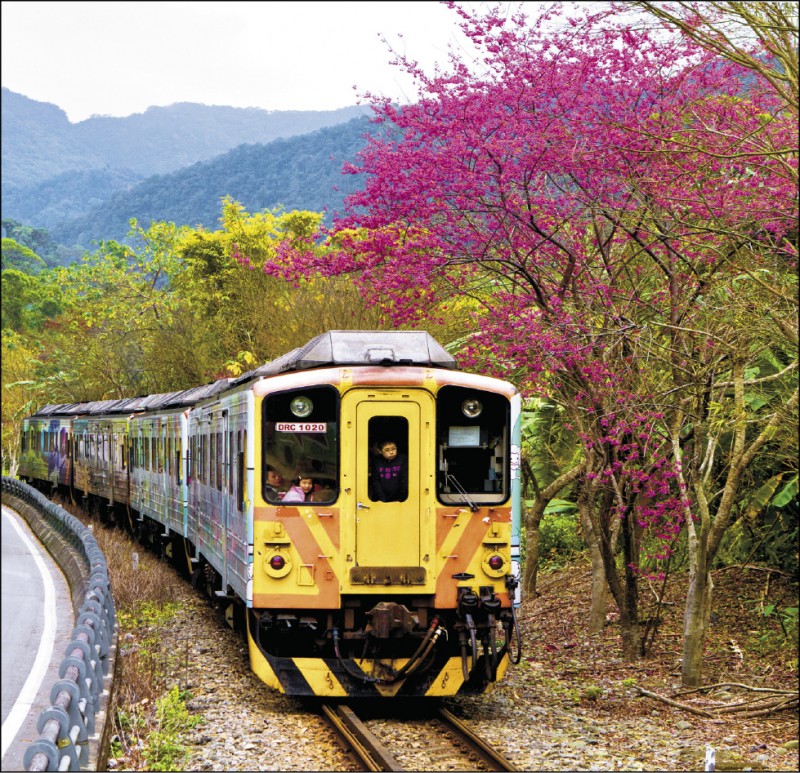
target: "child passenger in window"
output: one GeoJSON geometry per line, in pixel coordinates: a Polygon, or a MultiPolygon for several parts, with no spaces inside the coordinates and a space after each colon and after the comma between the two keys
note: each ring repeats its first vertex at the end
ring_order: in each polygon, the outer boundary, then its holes
{"type": "Polygon", "coordinates": [[[407,458],[399,453],[395,441],[387,440],[380,444],[380,453],[373,465],[372,476],[372,500],[385,502],[402,501],[407,498],[408,484],[408,469],[407,458]]]}
{"type": "Polygon", "coordinates": [[[295,480],[297,481],[291,486],[286,494],[282,499],[283,502],[305,502],[312,501],[314,489],[314,478],[307,474],[300,474],[295,480]]]}

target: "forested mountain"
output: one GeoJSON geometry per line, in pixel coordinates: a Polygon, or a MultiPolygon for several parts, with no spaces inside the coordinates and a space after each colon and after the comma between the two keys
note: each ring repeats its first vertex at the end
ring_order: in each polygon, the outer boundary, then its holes
{"type": "Polygon", "coordinates": [[[210,161],[200,162],[172,174],[153,176],[128,189],[119,191],[81,217],[51,227],[51,234],[59,243],[89,246],[91,241],[103,238],[122,240],[129,229],[129,220],[134,217],[146,228],[152,220],[165,220],[181,225],[216,227],[221,213],[220,199],[229,195],[251,212],[278,207],[333,212],[341,208],[344,197],[361,183],[357,177],[342,174],[343,162],[353,158],[364,143],[364,136],[370,129],[369,119],[362,116],[342,125],[319,130],[303,136],[277,140],[265,145],[243,145],[210,161]]]}
{"type": "Polygon", "coordinates": [[[353,106],[332,111],[274,111],[183,103],[162,107],[150,107],[143,113],[122,117],[94,116],[78,123],[70,123],[64,111],[52,104],[35,101],[2,87],[2,184],[23,187],[47,180],[65,172],[98,169],[128,170],[142,177],[170,172],[197,162],[210,159],[244,143],[265,143],[308,133],[324,127],[343,123],[370,111],[367,106],[353,106]]]}
{"type": "MultiPolygon", "coordinates": [[[[2,217],[65,234],[92,234],[91,238],[113,238],[103,230],[108,222],[124,220],[126,231],[128,217],[182,220],[184,214],[190,224],[206,223],[213,207],[217,218],[219,196],[236,189],[262,191],[257,201],[282,202],[289,206],[312,208],[331,203],[324,196],[331,187],[320,178],[330,171],[329,154],[341,160],[348,153],[334,146],[340,138],[351,149],[356,131],[349,122],[368,113],[370,108],[354,106],[333,111],[269,111],[182,103],[164,107],[150,107],[146,112],[122,118],[96,116],[73,125],[56,105],[39,102],[2,88],[2,217]],[[268,162],[270,183],[255,184],[259,171],[246,169],[248,152],[258,154],[255,149],[230,156],[232,179],[229,183],[224,161],[208,168],[209,179],[204,177],[206,166],[194,167],[248,143],[273,143],[278,159],[268,162]],[[350,127],[342,134],[325,135],[293,151],[286,145],[292,138],[346,124],[350,127]],[[315,152],[316,162],[312,167],[291,159],[294,155],[306,153],[321,140],[327,149],[324,158],[315,152]],[[281,179],[286,174],[300,173],[304,169],[313,175],[308,179],[292,181],[281,179]],[[184,169],[185,175],[171,181],[168,174],[184,169]],[[129,200],[135,204],[136,211],[121,213],[129,200]],[[299,197],[291,192],[313,192],[311,199],[299,197]],[[143,189],[136,186],[154,175],[168,175],[148,181],[143,189]],[[100,221],[92,227],[93,212],[99,212],[100,221]],[[189,189],[185,186],[201,185],[201,190],[189,189]],[[167,200],[173,190],[178,200],[167,200]],[[164,204],[165,213],[156,210],[164,204]]],[[[257,162],[263,168],[268,152],[257,162]]],[[[248,207],[271,206],[248,202],[248,207]]],[[[87,246],[86,241],[69,242],[87,246]]]]}

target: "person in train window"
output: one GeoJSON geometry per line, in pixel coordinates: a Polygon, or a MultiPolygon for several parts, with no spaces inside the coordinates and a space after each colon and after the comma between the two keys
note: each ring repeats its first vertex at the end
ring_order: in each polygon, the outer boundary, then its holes
{"type": "Polygon", "coordinates": [[[374,462],[371,479],[372,485],[373,500],[387,502],[406,500],[408,493],[408,469],[407,458],[398,452],[397,444],[391,440],[386,440],[380,444],[380,454],[374,462]]]}
{"type": "Polygon", "coordinates": [[[294,480],[296,481],[289,489],[282,499],[283,502],[307,502],[312,501],[314,489],[314,479],[309,473],[299,473],[294,480]]]}
{"type": "Polygon", "coordinates": [[[270,501],[279,501],[287,492],[286,482],[281,473],[276,468],[271,465],[267,465],[266,470],[267,481],[266,484],[266,498],[270,501]]]}

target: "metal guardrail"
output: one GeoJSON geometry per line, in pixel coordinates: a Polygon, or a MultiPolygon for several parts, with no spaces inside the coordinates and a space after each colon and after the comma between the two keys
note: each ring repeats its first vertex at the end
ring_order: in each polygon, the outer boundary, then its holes
{"type": "Polygon", "coordinates": [[[22,515],[62,569],[70,585],[75,613],[75,624],[65,657],[59,668],[60,680],[53,685],[50,695],[51,706],[40,714],[37,724],[41,737],[29,745],[23,757],[26,771],[96,770],[107,743],[107,713],[110,704],[117,650],[117,625],[106,560],[90,530],[72,515],[24,482],[2,476],[2,501],[22,515]]]}

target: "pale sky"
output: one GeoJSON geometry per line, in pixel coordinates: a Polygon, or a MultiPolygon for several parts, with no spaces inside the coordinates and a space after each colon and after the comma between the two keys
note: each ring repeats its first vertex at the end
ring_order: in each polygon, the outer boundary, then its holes
{"type": "MultiPolygon", "coordinates": [[[[24,0],[2,0],[2,86],[33,99],[58,105],[74,123],[95,115],[126,116],[154,107],[184,102],[281,110],[329,110],[356,104],[360,93],[371,91],[405,103],[417,96],[410,79],[396,66],[390,65],[391,53],[378,37],[380,32],[399,50],[410,55],[431,71],[435,62],[446,66],[448,42],[466,49],[456,13],[434,0],[411,2],[308,2],[52,2],[24,0]]],[[[525,2],[525,11],[532,16],[546,3],[525,2]]],[[[478,2],[466,5],[487,7],[491,4],[478,2]]]]}

